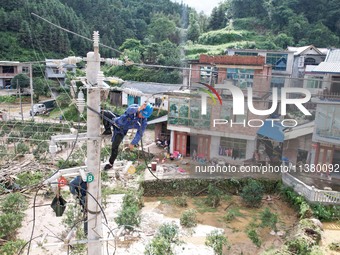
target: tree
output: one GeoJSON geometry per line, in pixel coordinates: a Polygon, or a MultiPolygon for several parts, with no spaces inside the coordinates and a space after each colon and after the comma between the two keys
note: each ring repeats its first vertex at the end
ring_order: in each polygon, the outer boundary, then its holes
{"type": "Polygon", "coordinates": [[[263,187],[258,181],[251,179],[250,179],[248,183],[242,190],[241,196],[246,205],[250,207],[256,207],[260,206],[264,192],[263,187]]]}
{"type": "Polygon", "coordinates": [[[211,14],[209,21],[208,28],[210,30],[216,30],[220,28],[220,17],[218,15],[218,11],[217,7],[214,7],[211,14]]]}
{"type": "Polygon", "coordinates": [[[156,61],[156,60],[159,53],[159,45],[156,43],[151,43],[147,45],[146,44],[143,54],[143,62],[152,64],[157,62],[156,61]]]}
{"type": "Polygon", "coordinates": [[[140,51],[139,51],[136,49],[130,50],[126,49],[125,51],[124,49],[124,56],[126,56],[127,57],[129,61],[133,61],[135,63],[140,63],[141,61],[141,55],[140,51]]]}
{"type": "Polygon", "coordinates": [[[204,13],[202,10],[198,15],[198,18],[197,18],[199,25],[200,29],[200,33],[203,33],[207,31],[208,29],[208,18],[204,13]]]}
{"type": "Polygon", "coordinates": [[[294,39],[295,43],[298,43],[301,39],[305,39],[309,37],[310,27],[310,25],[308,21],[304,15],[302,14],[298,15],[296,15],[291,18],[288,23],[288,26],[286,26],[286,30],[288,35],[291,35],[294,39]]]}
{"type": "Polygon", "coordinates": [[[63,93],[59,95],[56,99],[56,103],[58,106],[59,107],[66,107],[70,105],[71,103],[71,99],[70,95],[66,93],[63,93]]]}
{"type": "Polygon", "coordinates": [[[179,240],[178,227],[176,224],[172,223],[165,223],[159,227],[158,231],[150,243],[148,243],[145,249],[144,254],[147,255],[161,255],[165,254],[170,255],[174,255],[174,251],[173,250],[174,246],[179,244],[182,242],[179,240]]]}
{"type": "Polygon", "coordinates": [[[127,38],[129,39],[126,39],[124,43],[119,47],[119,50],[122,51],[126,49],[131,50],[137,50],[141,52],[143,51],[143,47],[140,40],[138,40],[131,38],[127,38]]]}
{"type": "Polygon", "coordinates": [[[40,96],[46,96],[50,95],[50,91],[49,86],[54,86],[54,82],[49,80],[47,80],[43,78],[34,78],[33,81],[33,85],[35,100],[38,101],[40,96]]]}
{"type": "Polygon", "coordinates": [[[309,35],[309,42],[314,45],[318,47],[334,47],[339,44],[339,37],[337,36],[328,29],[322,22],[319,22],[315,25],[310,27],[312,28],[309,35]]]}
{"type": "Polygon", "coordinates": [[[158,50],[157,63],[159,64],[171,66],[179,66],[181,65],[180,54],[179,48],[173,43],[168,40],[165,40],[160,43],[158,47],[159,51],[158,50]]]}
{"type": "Polygon", "coordinates": [[[212,30],[216,30],[221,29],[225,27],[227,23],[227,12],[229,8],[229,3],[227,2],[221,2],[223,3],[219,3],[218,7],[214,7],[211,14],[208,26],[208,29],[212,30]]]}
{"type": "Polygon", "coordinates": [[[233,0],[232,2],[231,0],[231,5],[232,13],[234,18],[242,18],[255,16],[256,17],[260,17],[260,16],[264,17],[268,14],[265,8],[264,0],[233,0]]]}
{"type": "Polygon", "coordinates": [[[213,248],[214,252],[218,255],[222,255],[223,253],[223,247],[226,246],[227,246],[228,249],[230,247],[229,244],[228,240],[224,235],[223,233],[217,230],[214,230],[208,234],[206,238],[205,245],[206,245],[213,248]]]}
{"type": "Polygon", "coordinates": [[[283,49],[286,49],[288,45],[293,45],[294,41],[294,39],[286,34],[285,33],[281,33],[277,35],[274,39],[274,43],[278,46],[283,49]]]}
{"type": "Polygon", "coordinates": [[[176,33],[176,26],[174,22],[164,15],[154,15],[156,16],[152,18],[151,22],[148,27],[148,34],[154,43],[155,42],[159,42],[163,41],[167,39],[171,40],[171,37],[175,35],[176,33]]]}
{"type": "Polygon", "coordinates": [[[20,89],[24,88],[29,87],[30,83],[30,79],[29,78],[26,74],[21,73],[17,75],[11,80],[11,87],[17,89],[17,85],[20,89]]]}
{"type": "Polygon", "coordinates": [[[195,42],[197,41],[200,35],[200,27],[198,22],[196,18],[194,13],[190,13],[189,22],[189,26],[187,32],[187,39],[192,41],[195,42]]]}

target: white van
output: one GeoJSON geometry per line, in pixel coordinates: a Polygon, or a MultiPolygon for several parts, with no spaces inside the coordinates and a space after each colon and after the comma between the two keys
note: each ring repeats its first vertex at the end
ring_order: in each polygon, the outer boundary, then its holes
{"type": "MultiPolygon", "coordinates": [[[[45,105],[43,104],[34,104],[33,107],[33,111],[34,115],[42,114],[46,112],[46,110],[47,110],[45,105]]],[[[32,116],[32,110],[30,110],[30,116],[32,116]]]]}

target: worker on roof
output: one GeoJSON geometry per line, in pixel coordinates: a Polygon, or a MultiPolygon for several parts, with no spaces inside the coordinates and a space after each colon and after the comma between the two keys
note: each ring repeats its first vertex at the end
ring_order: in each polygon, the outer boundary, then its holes
{"type": "MultiPolygon", "coordinates": [[[[113,124],[113,129],[114,131],[112,137],[112,146],[111,155],[109,159],[109,163],[105,165],[104,170],[107,170],[112,168],[115,160],[118,154],[118,148],[124,137],[127,133],[129,129],[137,129],[136,135],[129,145],[130,151],[138,144],[142,137],[146,128],[147,124],[147,120],[151,115],[153,111],[153,107],[150,103],[145,103],[140,106],[137,104],[133,104],[128,107],[124,114],[118,117],[113,117],[109,123],[113,124]]],[[[104,133],[112,131],[106,129],[104,133]]]]}

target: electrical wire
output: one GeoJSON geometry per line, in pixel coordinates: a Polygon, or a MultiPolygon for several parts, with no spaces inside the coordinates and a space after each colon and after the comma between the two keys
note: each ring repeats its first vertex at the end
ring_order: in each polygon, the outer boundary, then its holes
{"type": "MultiPolygon", "coordinates": [[[[34,232],[36,219],[35,218],[36,199],[39,191],[42,187],[45,180],[42,181],[37,185],[38,189],[35,194],[33,201],[33,224],[31,233],[31,237],[30,240],[31,240],[32,239],[34,232]]],[[[63,163],[62,166],[66,165],[69,159],[72,154],[78,139],[78,131],[76,137],[76,138],[70,153],[66,159],[63,163]]],[[[29,243],[27,254],[28,255],[29,255],[30,251],[31,243],[31,241],[29,243]]],[[[79,129],[80,117],[79,115],[78,122],[78,127],[79,129]]],[[[51,176],[52,176],[58,172],[59,170],[58,168],[58,170],[54,172],[51,176]]],[[[46,178],[46,180],[48,179],[50,178],[46,178]]],[[[62,167],[59,168],[62,169],[62,167]]]]}
{"type": "MultiPolygon", "coordinates": [[[[38,238],[43,236],[43,234],[41,234],[37,236],[33,238],[32,238],[23,245],[17,254],[18,255],[20,255],[28,244],[34,240],[38,238]]],[[[60,238],[53,236],[46,235],[49,237],[55,238],[59,240],[60,240],[60,238]]]]}
{"type": "MultiPolygon", "coordinates": [[[[36,222],[35,216],[36,198],[40,189],[41,189],[45,180],[38,184],[39,185],[35,185],[32,187],[37,187],[38,189],[35,194],[33,202],[33,225],[31,233],[31,237],[30,239],[20,251],[19,255],[23,249],[27,244],[29,245],[27,255],[29,255],[30,252],[31,242],[33,240],[33,236],[35,228],[35,220],[36,222]]],[[[73,145],[71,152],[63,163],[63,165],[67,163],[70,157],[71,156],[77,142],[78,136],[78,132],[76,138],[76,139],[73,145]]],[[[104,214],[105,221],[107,222],[107,219],[105,213],[100,205],[93,195],[86,191],[97,203],[104,214]]],[[[58,26],[57,27],[71,33],[73,31],[66,30],[58,26]]],[[[65,119],[63,112],[59,105],[57,105],[61,111],[64,118],[65,119]]],[[[79,130],[80,121],[80,117],[78,120],[78,128],[79,130]]],[[[30,32],[30,37],[32,42],[33,42],[32,35],[30,32]]],[[[33,13],[31,13],[37,17],[41,18],[41,17],[33,13]]],[[[52,93],[52,90],[48,83],[47,84],[48,86],[52,93]]],[[[54,24],[44,19],[47,22],[53,25],[55,25],[54,24]]],[[[52,176],[60,170],[58,170],[51,175],[52,176]]],[[[74,33],[75,35],[80,36],[79,34],[74,33]]],[[[110,49],[114,50],[116,50],[110,47],[109,47],[110,49]]],[[[36,52],[34,48],[34,50],[36,56],[36,52]]],[[[45,78],[47,81],[46,77],[45,78]]],[[[62,168],[61,166],[60,169],[62,168]]]]}
{"type": "MultiPolygon", "coordinates": [[[[64,28],[60,26],[55,24],[48,20],[32,12],[31,14],[36,17],[48,23],[53,26],[54,26],[62,30],[77,36],[82,38],[88,41],[93,42],[93,40],[89,38],[72,31],[64,28]]],[[[98,44],[104,47],[114,51],[120,54],[122,54],[122,52],[112,47],[105,45],[101,43],[98,44]]]]}
{"type": "MultiPolygon", "coordinates": [[[[149,171],[156,179],[157,180],[159,180],[159,178],[154,174],[149,166],[149,162],[148,164],[145,154],[144,155],[143,139],[141,136],[141,141],[142,153],[144,160],[149,171]]],[[[115,122],[111,119],[101,114],[94,109],[90,107],[88,107],[88,109],[95,113],[101,117],[102,117],[107,121],[113,125],[116,126],[115,122]]]]}
{"type": "Polygon", "coordinates": [[[35,228],[35,224],[36,220],[35,215],[36,217],[35,209],[35,205],[37,196],[39,191],[42,186],[43,185],[41,185],[36,192],[33,200],[33,220],[32,218],[33,223],[31,232],[30,241],[28,244],[28,248],[27,255],[29,255],[30,251],[31,243],[32,238],[33,240],[33,236],[35,228]]]}
{"type": "MultiPolygon", "coordinates": [[[[32,220],[33,224],[30,238],[28,242],[21,248],[19,253],[17,254],[20,255],[23,249],[28,245],[28,248],[27,255],[30,255],[31,241],[34,240],[33,236],[35,229],[36,217],[35,208],[37,207],[35,204],[38,193],[44,185],[42,184],[37,187],[38,189],[35,194],[33,201],[33,218],[32,220]]],[[[108,222],[107,217],[103,208],[96,198],[89,192],[85,189],[76,185],[74,185],[70,183],[66,184],[66,185],[70,186],[77,187],[86,192],[86,194],[89,194],[99,207],[102,214],[103,214],[105,222],[107,226],[108,222]]],[[[54,182],[50,184],[63,184],[65,183],[54,182]]],[[[78,223],[85,220],[82,220],[78,222],[75,225],[80,224],[78,223]]]]}
{"type": "MultiPolygon", "coordinates": [[[[87,40],[92,41],[92,39],[87,38],[81,35],[61,27],[45,19],[34,13],[30,13],[33,15],[56,27],[65,31],[73,34],[87,40]]],[[[163,68],[181,69],[184,70],[189,70],[192,68],[187,68],[171,66],[156,65],[152,65],[136,64],[136,65],[144,67],[163,68]]],[[[143,156],[148,168],[148,169],[153,176],[158,180],[159,180],[154,174],[150,168],[149,168],[146,157],[145,156],[143,152],[143,155],[143,156]]],[[[31,238],[32,239],[34,231],[35,221],[35,210],[34,212],[34,224],[32,229],[31,238]]],[[[102,46],[108,48],[117,52],[122,53],[111,47],[105,46],[107,45],[99,44],[102,46]]],[[[34,199],[34,207],[32,208],[35,208],[35,200],[39,190],[37,191],[34,199]]],[[[141,143],[142,149],[144,153],[143,146],[143,142],[141,138],[141,143]]],[[[28,255],[29,253],[30,247],[31,245],[31,241],[29,244],[28,255]]],[[[87,193],[91,195],[94,200],[96,200],[92,195],[86,191],[87,193]]],[[[102,211],[102,209],[101,205],[97,202],[98,204],[101,209],[102,211]]],[[[105,214],[104,215],[104,216],[107,222],[107,220],[105,214]]],[[[63,163],[67,162],[69,156],[66,161],[63,163]]],[[[70,156],[72,153],[69,154],[69,155],[70,156]]],[[[37,186],[40,188],[42,187],[37,186]]]]}

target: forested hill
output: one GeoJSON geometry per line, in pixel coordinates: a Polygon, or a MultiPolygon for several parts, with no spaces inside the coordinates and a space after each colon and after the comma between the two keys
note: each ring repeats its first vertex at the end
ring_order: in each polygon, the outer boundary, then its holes
{"type": "MultiPolygon", "coordinates": [[[[50,21],[70,30],[91,38],[93,30],[100,31],[101,42],[112,47],[118,47],[128,38],[143,40],[147,37],[153,40],[162,41],[162,36],[171,37],[172,41],[180,41],[179,32],[167,31],[157,31],[151,27],[160,22],[159,18],[168,17],[164,22],[170,22],[169,29],[186,26],[188,18],[187,7],[167,0],[150,0],[146,1],[136,0],[9,0],[0,0],[0,60],[32,60],[32,58],[58,57],[72,54],[83,55],[91,48],[90,43],[85,40],[56,28],[31,15],[32,12],[50,21]],[[166,33],[174,33],[170,35],[166,33]]],[[[100,51],[107,57],[114,56],[114,51],[104,49],[100,51]]]]}
{"type": "MultiPolygon", "coordinates": [[[[200,53],[221,54],[226,47],[274,49],[285,49],[287,45],[300,46],[313,44],[318,47],[340,47],[340,0],[225,0],[215,7],[209,17],[201,13],[197,13],[185,5],[174,3],[168,0],[0,0],[0,60],[20,60],[20,61],[77,55],[84,56],[91,47],[90,42],[56,28],[33,16],[32,12],[58,25],[87,37],[92,37],[92,32],[97,29],[100,33],[101,42],[109,46],[123,50],[129,49],[128,56],[138,62],[161,64],[166,63],[179,65],[180,58],[174,52],[174,47],[186,42],[185,50],[186,54],[195,57],[200,53]]],[[[101,48],[101,54],[106,57],[115,57],[115,51],[101,48]]]]}

